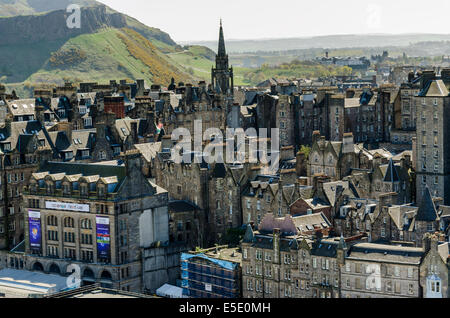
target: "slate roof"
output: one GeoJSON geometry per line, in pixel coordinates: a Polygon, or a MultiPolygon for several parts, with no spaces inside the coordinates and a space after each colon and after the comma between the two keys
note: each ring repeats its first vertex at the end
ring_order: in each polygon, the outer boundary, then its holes
{"type": "Polygon", "coordinates": [[[422,201],[419,207],[415,220],[418,221],[423,221],[430,222],[435,221],[440,218],[439,217],[434,203],[432,198],[431,193],[428,187],[426,187],[425,191],[425,195],[423,196],[422,201]]]}
{"type": "Polygon", "coordinates": [[[314,231],[315,227],[321,229],[331,228],[331,224],[323,213],[321,212],[322,213],[317,213],[313,214],[294,217],[292,219],[297,229],[300,233],[303,232],[307,232],[314,231]]]}
{"type": "Polygon", "coordinates": [[[144,127],[147,123],[148,122],[144,119],[132,119],[127,117],[122,119],[117,119],[115,123],[115,128],[121,140],[124,141],[131,133],[131,123],[137,123],[137,131],[139,136],[143,136],[144,127]]]}
{"type": "Polygon", "coordinates": [[[151,162],[157,155],[160,150],[161,152],[161,147],[162,143],[161,142],[157,142],[155,143],[154,143],[135,144],[134,147],[140,151],[144,158],[147,162],[151,162]]]}
{"type": "Polygon", "coordinates": [[[36,178],[39,174],[41,176],[47,173],[52,175],[55,174],[64,174],[68,176],[81,175],[88,178],[91,177],[96,177],[93,179],[97,179],[97,177],[105,178],[112,177],[117,177],[118,184],[116,189],[118,189],[126,177],[126,170],[125,166],[120,165],[107,165],[91,164],[79,163],[47,162],[42,164],[39,170],[38,174],[34,174],[36,178]]]}
{"type": "Polygon", "coordinates": [[[360,243],[352,246],[349,251],[348,256],[349,259],[356,259],[368,261],[386,262],[414,264],[420,264],[421,260],[424,255],[424,250],[421,248],[389,245],[369,243],[360,243]]]}
{"type": "Polygon", "coordinates": [[[198,210],[200,209],[197,206],[190,202],[182,200],[175,200],[177,201],[173,201],[169,202],[169,211],[174,212],[186,212],[198,210]]]}
{"type": "Polygon", "coordinates": [[[425,85],[424,89],[420,92],[418,96],[423,97],[442,97],[449,96],[450,94],[444,82],[440,79],[439,80],[435,80],[431,81],[425,85]]]}
{"type": "Polygon", "coordinates": [[[337,254],[337,250],[339,245],[339,242],[324,241],[317,241],[312,244],[311,255],[326,257],[330,257],[335,258],[337,254]]]}
{"type": "Polygon", "coordinates": [[[247,227],[246,232],[244,236],[243,241],[245,243],[249,243],[253,242],[255,237],[254,238],[254,233],[252,228],[250,224],[248,224],[247,227]]]}
{"type": "Polygon", "coordinates": [[[21,99],[19,100],[15,100],[7,101],[8,111],[14,116],[35,115],[35,99],[21,99]]]}
{"type": "Polygon", "coordinates": [[[400,180],[397,170],[397,168],[394,164],[393,160],[391,159],[389,162],[384,179],[384,182],[389,182],[393,183],[395,182],[399,182],[400,180]]]}

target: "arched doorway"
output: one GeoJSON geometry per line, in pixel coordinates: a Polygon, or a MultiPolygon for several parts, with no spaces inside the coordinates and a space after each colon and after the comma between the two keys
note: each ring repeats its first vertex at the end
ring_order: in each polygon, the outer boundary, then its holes
{"type": "Polygon", "coordinates": [[[85,268],[82,275],[82,282],[81,286],[85,286],[94,284],[96,280],[95,281],[95,276],[93,271],[89,268],[85,268]]]}
{"type": "Polygon", "coordinates": [[[37,271],[44,272],[44,268],[43,265],[39,262],[35,262],[33,265],[32,269],[33,271],[37,271]]]}
{"type": "Polygon", "coordinates": [[[112,277],[109,271],[105,270],[104,270],[101,275],[100,279],[101,285],[101,287],[108,288],[112,288],[113,286],[112,277]]]}
{"type": "Polygon", "coordinates": [[[49,273],[57,274],[60,275],[61,273],[60,269],[58,265],[54,263],[53,262],[49,268],[49,273]]]}

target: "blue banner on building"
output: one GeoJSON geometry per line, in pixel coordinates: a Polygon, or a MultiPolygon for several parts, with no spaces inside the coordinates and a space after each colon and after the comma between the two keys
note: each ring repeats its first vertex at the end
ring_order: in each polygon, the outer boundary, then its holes
{"type": "Polygon", "coordinates": [[[102,261],[110,261],[110,233],[109,218],[105,217],[96,217],[97,247],[97,252],[98,258],[102,261]]]}
{"type": "Polygon", "coordinates": [[[29,210],[28,212],[29,218],[29,233],[30,249],[36,252],[41,253],[41,225],[40,212],[38,211],[29,210]]]}

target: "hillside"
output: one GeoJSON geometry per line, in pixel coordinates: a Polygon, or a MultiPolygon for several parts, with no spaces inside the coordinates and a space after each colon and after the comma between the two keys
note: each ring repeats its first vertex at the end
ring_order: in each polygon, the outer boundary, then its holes
{"type": "Polygon", "coordinates": [[[165,53],[174,53],[182,49],[167,34],[157,29],[149,27],[130,17],[114,11],[93,1],[77,1],[90,5],[81,9],[81,29],[69,29],[66,25],[66,14],[64,10],[46,12],[44,9],[58,8],[53,0],[0,0],[0,7],[5,8],[6,3],[33,4],[37,1],[48,6],[26,7],[34,14],[0,18],[0,57],[0,81],[17,90],[29,93],[32,87],[43,83],[50,84],[61,84],[65,81],[81,82],[88,81],[109,82],[110,79],[132,79],[143,78],[149,83],[168,84],[172,77],[179,81],[192,81],[197,78],[190,75],[184,67],[170,59],[165,53]],[[20,89],[21,84],[26,89],[20,89]]]}
{"type": "MultiPolygon", "coordinates": [[[[211,69],[215,63],[215,52],[206,47],[194,45],[195,46],[185,46],[181,51],[168,54],[169,57],[181,67],[185,68],[191,75],[209,82],[211,79],[211,69]]],[[[240,67],[234,67],[234,81],[235,85],[248,85],[249,83],[244,80],[244,74],[249,72],[251,69],[240,67]]]]}
{"type": "MultiPolygon", "coordinates": [[[[245,40],[235,40],[227,41],[227,52],[232,53],[255,52],[263,52],[284,51],[317,48],[331,49],[342,48],[373,47],[398,46],[407,46],[413,43],[435,41],[433,42],[450,41],[450,34],[416,34],[390,35],[380,34],[378,35],[336,35],[301,38],[277,39],[245,40]]],[[[217,42],[213,41],[195,42],[189,44],[203,45],[211,49],[217,48],[217,42]]]]}
{"type": "Polygon", "coordinates": [[[36,40],[54,40],[58,38],[66,38],[81,34],[94,32],[102,26],[122,27],[126,26],[138,32],[151,41],[161,50],[165,52],[173,52],[180,48],[170,37],[168,34],[158,29],[147,26],[143,24],[131,17],[116,11],[96,1],[90,0],[0,0],[0,16],[9,18],[0,18],[0,34],[7,39],[1,42],[8,44],[12,42],[21,43],[25,40],[36,42],[36,40]],[[81,23],[81,29],[68,29],[65,24],[67,15],[66,8],[69,3],[75,3],[82,6],[81,15],[82,13],[81,21],[87,21],[87,23],[81,23]]]}
{"type": "Polygon", "coordinates": [[[27,86],[43,83],[53,83],[60,84],[66,81],[80,82],[85,81],[96,81],[105,83],[112,79],[132,79],[143,78],[149,83],[157,83],[168,86],[172,77],[177,81],[188,81],[192,79],[190,75],[180,68],[176,66],[149,41],[137,32],[127,28],[115,29],[111,28],[92,34],[84,34],[70,39],[50,55],[43,65],[29,76],[23,80],[27,86]]]}
{"type": "Polygon", "coordinates": [[[97,5],[98,2],[91,0],[0,0],[0,16],[4,16],[9,17],[21,15],[29,15],[46,12],[66,9],[69,4],[77,4],[81,6],[88,6],[97,5]]]}

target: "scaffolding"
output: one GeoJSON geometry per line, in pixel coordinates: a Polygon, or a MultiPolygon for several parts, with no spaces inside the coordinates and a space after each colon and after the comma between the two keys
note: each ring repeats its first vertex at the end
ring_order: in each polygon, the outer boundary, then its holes
{"type": "Polygon", "coordinates": [[[193,298],[240,298],[240,279],[239,264],[232,262],[213,258],[200,254],[195,255],[183,253],[181,256],[181,271],[183,295],[193,298]]]}

